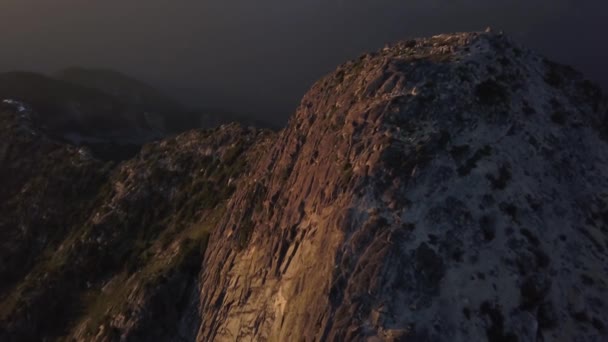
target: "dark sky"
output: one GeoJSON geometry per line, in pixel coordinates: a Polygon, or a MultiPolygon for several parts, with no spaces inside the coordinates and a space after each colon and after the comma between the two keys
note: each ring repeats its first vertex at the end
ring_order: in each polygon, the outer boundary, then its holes
{"type": "Polygon", "coordinates": [[[381,48],[386,42],[446,32],[480,30],[488,26],[500,29],[555,60],[573,65],[608,89],[608,43],[605,35],[608,31],[608,1],[602,0],[426,0],[422,1],[392,0],[317,0],[296,1],[262,0],[122,0],[86,1],[80,0],[0,0],[0,71],[29,70],[48,72],[74,65],[117,69],[168,90],[183,101],[236,111],[282,122],[292,114],[301,97],[314,81],[348,59],[354,58],[366,51],[381,48]]]}

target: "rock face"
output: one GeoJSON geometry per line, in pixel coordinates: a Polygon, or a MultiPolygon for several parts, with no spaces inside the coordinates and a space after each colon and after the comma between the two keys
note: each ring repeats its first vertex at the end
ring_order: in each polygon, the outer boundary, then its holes
{"type": "Polygon", "coordinates": [[[497,34],[466,33],[400,43],[348,63],[312,87],[288,127],[279,136],[275,147],[255,169],[259,170],[244,190],[231,199],[228,211],[232,212],[213,232],[201,275],[201,323],[198,340],[414,340],[502,341],[553,340],[597,340],[605,334],[607,271],[608,147],[606,143],[606,113],[600,91],[571,70],[545,60],[497,34]]]}
{"type": "MultiPolygon", "coordinates": [[[[33,270],[14,275],[11,283],[0,287],[0,339],[7,340],[43,337],[81,340],[268,341],[596,341],[607,339],[608,318],[608,111],[600,90],[570,68],[552,63],[495,32],[444,35],[398,43],[345,64],[313,86],[284,130],[277,134],[226,126],[213,131],[185,133],[173,139],[147,146],[136,158],[100,173],[105,185],[80,220],[71,224],[48,263],[33,259],[33,270]],[[60,308],[61,303],[79,303],[87,309],[65,307],[63,315],[48,326],[49,302],[60,308]]],[[[4,235],[16,228],[8,224],[0,227],[4,235]]]]}

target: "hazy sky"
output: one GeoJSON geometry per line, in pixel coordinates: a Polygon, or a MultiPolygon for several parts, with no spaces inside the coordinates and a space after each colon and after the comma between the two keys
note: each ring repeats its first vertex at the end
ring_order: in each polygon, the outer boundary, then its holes
{"type": "Polygon", "coordinates": [[[262,0],[90,0],[0,0],[0,71],[20,69],[49,72],[74,65],[117,69],[170,91],[182,100],[283,121],[292,114],[302,95],[315,80],[334,69],[337,65],[366,51],[380,48],[387,42],[444,32],[482,30],[487,26],[501,29],[555,60],[573,65],[608,89],[608,43],[605,35],[608,31],[608,0],[427,0],[423,1],[391,0],[316,0],[296,1],[262,0]]]}

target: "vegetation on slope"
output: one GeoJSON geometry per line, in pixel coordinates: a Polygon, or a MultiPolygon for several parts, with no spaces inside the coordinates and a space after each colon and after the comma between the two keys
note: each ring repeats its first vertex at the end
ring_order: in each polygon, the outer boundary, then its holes
{"type": "Polygon", "coordinates": [[[86,339],[101,334],[111,338],[116,326],[135,335],[148,333],[157,336],[174,333],[176,326],[163,326],[161,331],[142,327],[155,325],[168,299],[187,295],[194,283],[206,245],[208,234],[222,214],[225,203],[235,190],[238,176],[247,171],[247,156],[255,141],[264,137],[266,133],[233,125],[221,127],[213,131],[192,131],[161,142],[146,145],[136,158],[118,165],[102,164],[76,148],[50,141],[41,132],[14,134],[16,125],[21,125],[17,113],[6,112],[1,123],[7,131],[0,141],[3,161],[0,171],[3,175],[18,173],[21,177],[2,177],[2,191],[0,233],[3,239],[0,297],[0,338],[30,339],[39,336],[57,337],[71,335],[86,339]],[[29,251],[24,267],[19,267],[23,251],[29,251]],[[27,155],[32,150],[38,154],[27,155]]]}

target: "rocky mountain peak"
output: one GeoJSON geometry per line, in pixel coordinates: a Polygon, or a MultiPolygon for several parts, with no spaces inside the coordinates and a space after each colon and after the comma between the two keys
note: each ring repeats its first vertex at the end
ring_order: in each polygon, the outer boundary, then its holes
{"type": "MultiPolygon", "coordinates": [[[[98,177],[79,186],[100,186],[73,211],[81,213],[39,247],[23,269],[16,272],[14,262],[18,249],[3,250],[1,276],[10,271],[11,281],[0,294],[0,337],[7,340],[39,336],[66,337],[77,340],[284,341],[512,341],[603,340],[607,334],[608,214],[608,111],[602,91],[571,68],[556,64],[523,47],[501,33],[490,30],[479,33],[454,33],[396,43],[344,64],[312,86],[286,127],[277,134],[230,125],[207,131],[194,131],[145,146],[134,159],[104,169],[91,164],[82,173],[98,177]],[[62,307],[65,315],[45,320],[53,309],[62,307]]],[[[41,230],[37,214],[26,220],[15,215],[0,224],[7,245],[30,246],[36,238],[15,233],[12,227],[41,230]]],[[[24,202],[16,184],[4,213],[24,202]]],[[[14,152],[15,140],[7,140],[3,149],[14,152]]],[[[49,194],[62,184],[43,187],[49,194]]],[[[49,207],[48,201],[38,200],[42,208],[49,207]]],[[[34,174],[22,184],[33,184],[34,174]]]]}
{"type": "Polygon", "coordinates": [[[198,335],[200,340],[293,340],[447,340],[530,340],[542,337],[548,340],[566,336],[594,339],[604,333],[602,294],[607,284],[594,278],[606,273],[606,227],[600,213],[606,208],[606,107],[601,91],[573,70],[548,61],[496,32],[441,35],[398,43],[345,64],[314,85],[266,158],[258,163],[255,181],[230,202],[230,217],[214,231],[203,265],[201,299],[202,320],[198,335]],[[224,239],[233,235],[238,242],[237,247],[224,239]],[[583,203],[597,203],[593,211],[583,203]],[[577,257],[570,257],[574,247],[577,257]]]}

